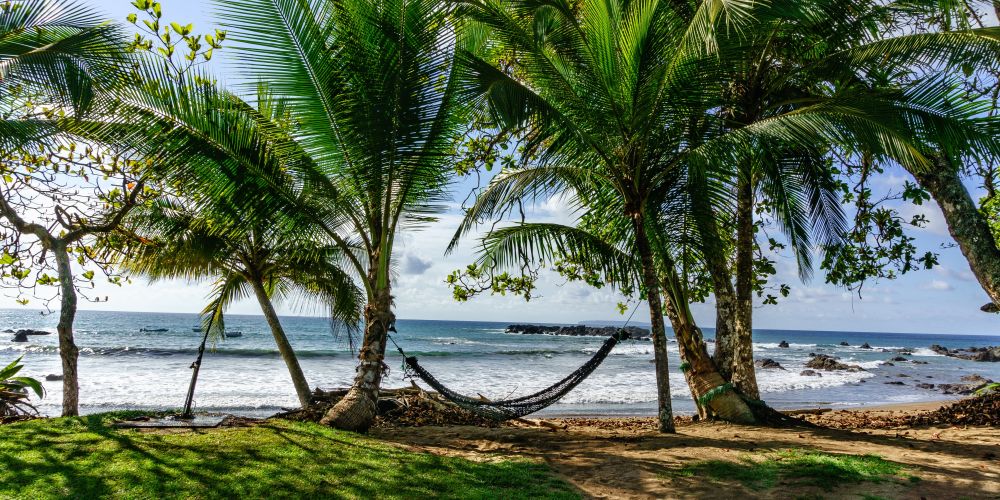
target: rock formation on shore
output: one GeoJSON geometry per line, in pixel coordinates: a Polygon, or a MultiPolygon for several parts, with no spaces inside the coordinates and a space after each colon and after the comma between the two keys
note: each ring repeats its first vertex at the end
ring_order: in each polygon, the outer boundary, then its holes
{"type": "Polygon", "coordinates": [[[864,369],[857,365],[849,365],[839,362],[836,358],[823,354],[815,354],[811,353],[811,358],[805,365],[805,367],[813,369],[830,371],[837,370],[860,371],[864,371],[864,369]]]}
{"type": "Polygon", "coordinates": [[[966,349],[949,349],[938,344],[934,344],[929,348],[936,353],[946,356],[974,361],[987,362],[1000,362],[1000,346],[980,347],[970,347],[966,349]]]}
{"type": "MultiPolygon", "coordinates": [[[[619,331],[620,327],[611,326],[595,327],[582,325],[562,326],[515,324],[507,326],[505,333],[532,334],[564,335],[569,336],[595,336],[608,337],[619,331]]],[[[623,329],[630,334],[631,338],[637,340],[651,340],[649,329],[632,326],[623,329]]]]}
{"type": "Polygon", "coordinates": [[[28,342],[28,336],[33,336],[50,335],[51,332],[29,329],[22,329],[15,331],[11,330],[7,330],[6,333],[14,333],[13,342],[28,342]]]}

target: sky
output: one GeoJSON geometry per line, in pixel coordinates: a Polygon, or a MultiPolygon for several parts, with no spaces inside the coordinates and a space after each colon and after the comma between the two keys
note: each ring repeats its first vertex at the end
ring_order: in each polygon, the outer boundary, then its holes
{"type": "MultiPolygon", "coordinates": [[[[924,213],[930,221],[927,227],[913,232],[919,249],[939,252],[941,265],[934,269],[911,273],[898,279],[867,285],[861,296],[824,283],[820,273],[809,283],[800,282],[794,259],[790,254],[777,257],[778,275],[774,281],[791,284],[791,294],[776,305],[757,305],[754,328],[971,334],[999,334],[1000,318],[978,310],[988,300],[950,236],[941,214],[933,202],[919,207],[907,205],[900,208],[905,215],[924,213]]],[[[397,318],[415,319],[479,320],[483,321],[572,323],[597,320],[624,320],[615,307],[623,297],[607,289],[598,290],[581,284],[567,283],[552,273],[543,272],[537,296],[529,302],[517,297],[483,296],[464,303],[455,302],[444,281],[449,273],[474,261],[472,238],[453,253],[445,256],[445,249],[461,219],[457,200],[433,225],[401,234],[395,252],[398,276],[394,288],[397,318]]],[[[150,284],[138,277],[133,284],[121,286],[99,285],[92,295],[109,298],[99,303],[80,302],[80,309],[121,311],[198,312],[205,305],[210,287],[207,283],[161,282],[150,284]]],[[[167,0],[162,3],[166,20],[195,23],[197,33],[218,27],[211,15],[211,2],[191,0],[167,0]]],[[[531,209],[528,221],[571,223],[574,217],[562,200],[554,199],[531,209]]],[[[101,9],[112,19],[123,20],[133,9],[128,0],[83,0],[101,9]]],[[[879,187],[900,189],[910,174],[891,169],[877,180],[879,187]]],[[[713,326],[715,314],[711,301],[692,306],[697,320],[704,328],[713,326]]],[[[230,314],[260,314],[255,300],[245,300],[232,306],[230,314]]],[[[317,314],[317,310],[300,308],[297,304],[279,304],[280,314],[317,314]]],[[[226,61],[224,48],[221,52],[220,82],[224,84],[235,61],[226,61]]],[[[474,185],[467,181],[452,186],[455,199],[462,200],[474,185]]],[[[19,308],[12,298],[1,297],[0,308],[19,308]]],[[[648,322],[648,311],[640,307],[634,321],[648,322]]]]}

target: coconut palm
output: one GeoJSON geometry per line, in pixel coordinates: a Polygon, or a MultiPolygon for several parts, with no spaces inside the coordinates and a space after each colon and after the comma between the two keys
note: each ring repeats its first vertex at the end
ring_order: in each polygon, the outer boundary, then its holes
{"type": "Polygon", "coordinates": [[[274,302],[292,296],[296,291],[305,301],[319,301],[329,309],[330,317],[349,326],[358,324],[363,296],[350,275],[341,270],[345,260],[339,248],[328,245],[301,227],[233,211],[231,204],[220,202],[191,211],[175,200],[159,200],[132,216],[128,227],[137,238],[124,252],[123,265],[126,270],[146,276],[153,280],[182,278],[192,280],[214,280],[211,298],[203,313],[208,334],[225,336],[224,312],[234,301],[252,296],[257,299],[292,381],[302,408],[308,407],[311,399],[310,387],[275,310],[274,302]]]}
{"type": "MultiPolygon", "coordinates": [[[[754,160],[754,151],[804,151],[807,158],[832,145],[859,144],[876,155],[920,169],[931,166],[916,144],[932,130],[963,141],[983,143],[975,126],[968,121],[970,109],[948,107],[949,85],[928,84],[907,89],[876,91],[865,85],[826,86],[827,92],[793,100],[745,123],[720,112],[729,101],[732,64],[753,55],[745,41],[758,29],[769,31],[778,21],[815,20],[825,13],[808,2],[778,2],[704,1],[691,12],[682,5],[663,2],[540,2],[486,0],[466,2],[468,14],[491,36],[501,55],[492,59],[463,53],[474,74],[467,89],[471,98],[484,99],[500,125],[512,129],[528,128],[527,149],[540,151],[536,162],[503,170],[477,200],[455,238],[470,230],[477,221],[495,217],[520,199],[573,191],[584,207],[596,192],[613,191],[619,199],[620,216],[630,221],[633,248],[642,268],[642,284],[649,302],[656,355],[662,430],[670,431],[662,296],[653,239],[661,203],[655,193],[667,191],[667,180],[682,171],[689,180],[712,179],[692,195],[696,201],[717,200],[718,186],[734,185],[740,166],[754,160]]],[[[873,68],[877,50],[890,49],[913,56],[954,54],[959,46],[984,45],[975,35],[959,40],[917,40],[897,46],[878,42],[829,53],[811,65],[834,74],[833,67],[873,68]]],[[[801,198],[805,190],[787,192],[795,211],[780,213],[784,227],[802,249],[809,241],[799,228],[809,228],[807,214],[825,215],[802,207],[829,207],[830,198],[801,198]]],[[[793,177],[772,168],[780,182],[773,191],[777,197],[793,177]]],[[[707,389],[699,398],[727,393],[729,382],[713,387],[707,389]]],[[[543,244],[526,236],[524,245],[543,244]]]]}
{"type": "Polygon", "coordinates": [[[392,293],[394,245],[400,232],[430,221],[446,199],[445,189],[451,174],[452,149],[463,120],[455,91],[454,47],[461,43],[445,3],[431,0],[346,1],[234,0],[218,4],[229,33],[229,48],[241,58],[240,74],[250,81],[266,81],[274,94],[285,100],[296,128],[294,138],[310,160],[288,168],[297,185],[271,184],[271,192],[256,199],[270,210],[303,213],[342,251],[365,294],[364,333],[354,387],[328,414],[323,422],[346,429],[364,430],[373,423],[387,337],[395,322],[392,293]],[[302,189],[294,196],[288,189],[302,189]]]}

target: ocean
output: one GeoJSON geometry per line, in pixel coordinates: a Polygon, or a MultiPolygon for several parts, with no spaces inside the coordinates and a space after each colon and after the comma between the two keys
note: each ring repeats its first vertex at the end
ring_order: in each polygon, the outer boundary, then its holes
{"type": "MultiPolygon", "coordinates": [[[[958,383],[963,375],[977,374],[1000,382],[1000,363],[973,362],[934,354],[928,347],[934,343],[954,348],[1000,344],[1000,336],[776,330],[755,330],[755,357],[777,360],[785,369],[757,369],[763,398],[776,408],[847,407],[940,400],[957,397],[915,387],[916,383],[958,383]],[[811,352],[839,356],[844,363],[862,365],[864,372],[823,372],[822,377],[800,375],[811,352]],[[914,350],[911,359],[928,362],[886,364],[902,347],[914,350]],[[782,340],[789,342],[789,348],[777,347],[782,340]],[[867,341],[873,349],[858,348],[867,341]]],[[[200,324],[195,314],[180,314],[79,311],[75,333],[80,350],[81,413],[126,409],[157,410],[182,407],[201,335],[192,329],[200,324]],[[167,329],[161,332],[145,332],[140,329],[167,329]]],[[[507,323],[400,319],[394,339],[444,384],[464,394],[503,398],[531,393],[554,383],[581,365],[598,349],[605,338],[510,334],[504,332],[507,323]]],[[[227,315],[227,329],[243,331],[243,336],[220,341],[206,352],[195,396],[196,410],[263,417],[297,405],[294,390],[262,316],[227,315]]],[[[650,341],[624,341],[593,374],[565,398],[541,413],[551,416],[596,415],[654,415],[656,394],[650,341]]],[[[325,318],[285,317],[281,319],[311,387],[347,387],[352,381],[355,361],[345,338],[336,338],[325,318]]],[[[56,335],[31,336],[28,343],[13,343],[7,333],[0,334],[0,366],[23,354],[24,374],[38,378],[61,373],[56,335]]],[[[0,330],[28,328],[55,331],[56,316],[28,310],[0,310],[0,330]]],[[[693,413],[694,407],[671,338],[672,393],[677,414],[693,413]]],[[[390,345],[384,387],[409,386],[402,369],[402,357],[390,345]]],[[[57,415],[61,398],[61,382],[44,382],[47,394],[37,405],[41,413],[57,415]]]]}

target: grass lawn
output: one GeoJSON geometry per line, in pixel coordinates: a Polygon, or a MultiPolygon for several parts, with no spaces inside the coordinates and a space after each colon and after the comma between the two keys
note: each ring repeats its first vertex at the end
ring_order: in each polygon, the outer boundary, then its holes
{"type": "Polygon", "coordinates": [[[830,491],[844,484],[869,482],[874,483],[890,480],[920,481],[917,477],[904,474],[904,469],[901,465],[874,455],[854,455],[836,454],[810,450],[791,449],[776,452],[742,455],[738,462],[715,460],[701,461],[686,465],[673,473],[687,477],[705,477],[715,480],[735,480],[754,490],[769,489],[780,483],[814,486],[826,491],[830,491]]]}
{"type": "Polygon", "coordinates": [[[362,436],[336,431],[316,424],[275,421],[249,428],[227,428],[185,433],[158,433],[112,429],[109,422],[122,414],[105,414],[73,418],[39,420],[0,426],[0,498],[98,497],[135,498],[301,497],[306,496],[404,498],[438,497],[481,498],[577,498],[577,494],[564,482],[554,477],[545,465],[518,460],[503,460],[486,463],[406,451],[362,436]]]}

